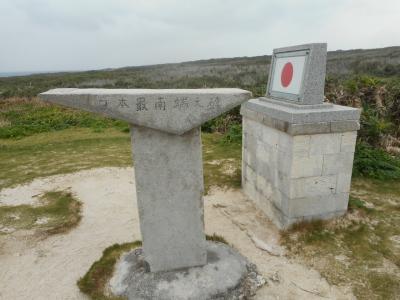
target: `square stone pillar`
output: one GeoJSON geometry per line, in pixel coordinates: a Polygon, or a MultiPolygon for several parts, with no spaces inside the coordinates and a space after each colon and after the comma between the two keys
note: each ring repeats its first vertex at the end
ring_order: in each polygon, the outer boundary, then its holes
{"type": "Polygon", "coordinates": [[[329,104],[307,105],[293,104],[268,98],[252,99],[241,106],[241,112],[243,119],[243,140],[242,185],[245,193],[280,228],[286,228],[297,221],[316,219],[325,219],[344,214],[347,210],[352,172],[353,160],[360,113],[358,109],[329,104]]]}
{"type": "Polygon", "coordinates": [[[204,265],[207,260],[203,216],[203,174],[200,127],[195,128],[182,135],[177,135],[139,126],[131,126],[131,130],[137,198],[145,259],[149,264],[152,272],[162,271],[204,265]]]}

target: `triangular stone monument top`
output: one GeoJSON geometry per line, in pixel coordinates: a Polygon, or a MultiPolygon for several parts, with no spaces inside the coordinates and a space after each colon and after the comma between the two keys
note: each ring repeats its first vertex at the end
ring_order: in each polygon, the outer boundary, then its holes
{"type": "Polygon", "coordinates": [[[131,124],[150,128],[169,133],[180,135],[229,110],[242,103],[251,97],[251,92],[235,88],[195,89],[92,89],[60,88],[50,90],[39,95],[41,99],[55,103],[88,111],[99,113],[119,119],[125,120],[131,124]]]}

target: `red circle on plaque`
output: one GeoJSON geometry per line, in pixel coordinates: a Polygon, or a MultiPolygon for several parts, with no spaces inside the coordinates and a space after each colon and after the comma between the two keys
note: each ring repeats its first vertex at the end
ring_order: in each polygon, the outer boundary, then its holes
{"type": "Polygon", "coordinates": [[[281,83],[283,87],[287,87],[291,83],[293,76],[293,66],[291,62],[287,62],[284,66],[281,73],[281,83]]]}

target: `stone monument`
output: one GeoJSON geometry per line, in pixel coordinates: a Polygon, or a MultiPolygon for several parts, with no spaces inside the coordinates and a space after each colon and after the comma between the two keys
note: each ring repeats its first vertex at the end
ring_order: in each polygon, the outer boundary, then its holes
{"type": "Polygon", "coordinates": [[[355,146],[360,114],[359,109],[324,103],[327,44],[308,44],[297,46],[277,49],[273,51],[266,96],[248,101],[242,105],[241,110],[243,117],[243,143],[242,184],[244,191],[265,213],[278,227],[283,228],[301,220],[324,219],[344,214],[347,211],[355,146]]]}
{"type": "Polygon", "coordinates": [[[102,114],[130,122],[137,198],[143,244],[143,251],[136,251],[126,258],[126,269],[130,270],[126,275],[116,274],[118,279],[114,286],[117,294],[127,296],[131,299],[208,299],[219,295],[232,296],[241,292],[237,290],[249,272],[249,264],[247,260],[226,245],[206,242],[203,219],[203,175],[200,126],[203,123],[248,100],[251,96],[250,92],[238,89],[177,89],[157,90],[135,89],[54,89],[39,95],[43,100],[71,107],[102,114]]]}

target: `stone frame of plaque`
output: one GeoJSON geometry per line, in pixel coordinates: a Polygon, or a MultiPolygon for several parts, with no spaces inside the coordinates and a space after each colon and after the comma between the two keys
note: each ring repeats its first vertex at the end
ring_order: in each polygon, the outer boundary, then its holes
{"type": "Polygon", "coordinates": [[[326,67],[327,47],[327,43],[314,43],[274,49],[272,55],[266,92],[266,97],[271,99],[280,100],[294,104],[315,105],[322,104],[324,99],[324,91],[326,67]],[[275,69],[280,59],[291,58],[305,57],[301,72],[300,86],[297,93],[293,93],[275,90],[273,85],[275,76],[278,71],[275,69]]]}

